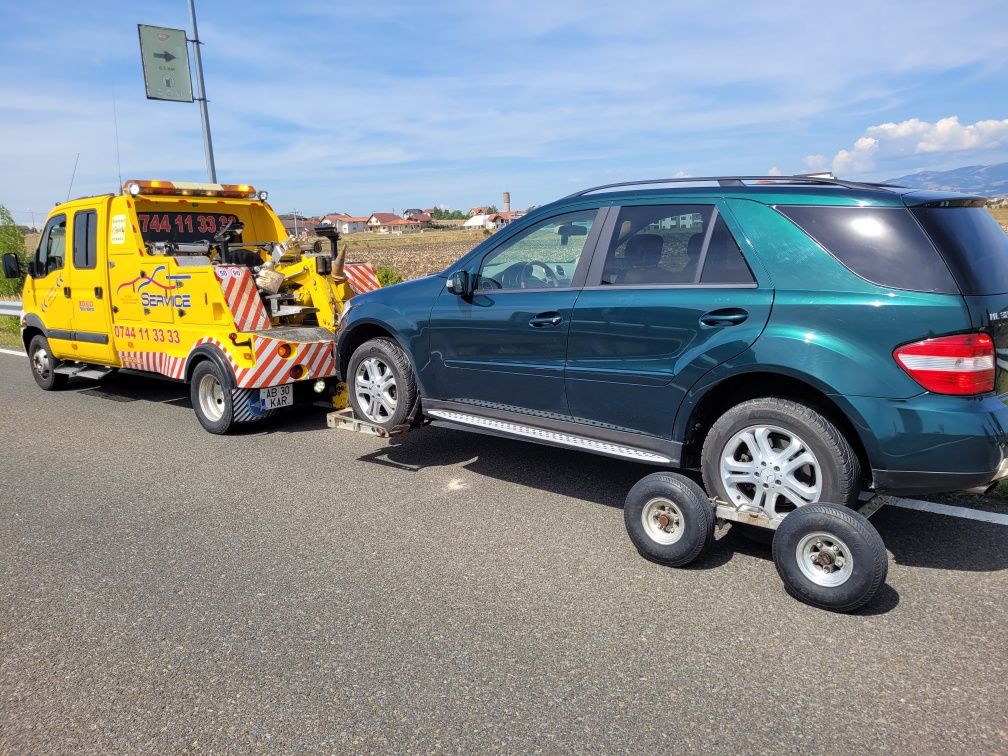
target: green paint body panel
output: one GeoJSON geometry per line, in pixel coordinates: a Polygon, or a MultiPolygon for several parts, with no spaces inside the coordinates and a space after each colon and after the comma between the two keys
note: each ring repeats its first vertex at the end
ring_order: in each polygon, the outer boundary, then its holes
{"type": "MultiPolygon", "coordinates": [[[[905,291],[877,285],[855,274],[773,206],[818,205],[898,209],[950,196],[881,189],[795,186],[749,186],[676,189],[622,190],[565,199],[539,209],[484,242],[441,275],[359,296],[338,338],[341,345],[357,323],[385,326],[409,352],[424,397],[442,401],[461,400],[581,426],[588,438],[607,430],[686,444],[699,402],[727,380],[798,381],[822,394],[843,416],[865,455],[877,489],[905,493],[973,487],[992,480],[1008,453],[1008,377],[1008,295],[984,297],[905,291]],[[725,220],[756,280],[755,286],[593,286],[590,281],[567,289],[479,295],[467,301],[444,289],[446,281],[455,270],[473,270],[488,252],[538,221],[576,209],[599,208],[601,220],[625,205],[712,204],[725,220]],[[905,343],[980,329],[991,333],[999,350],[998,392],[966,398],[929,394],[897,364],[892,351],[905,343]],[[747,313],[744,322],[729,328],[708,328],[699,322],[707,312],[735,307],[747,313]],[[560,313],[562,325],[545,333],[528,328],[529,318],[546,311],[560,313]]],[[[605,254],[608,241],[603,237],[588,255],[605,254]]]]}

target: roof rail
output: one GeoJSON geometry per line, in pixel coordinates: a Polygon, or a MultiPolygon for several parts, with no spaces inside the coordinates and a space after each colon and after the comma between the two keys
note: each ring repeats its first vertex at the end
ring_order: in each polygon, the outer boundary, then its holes
{"type": "Polygon", "coordinates": [[[608,189],[637,186],[696,183],[715,183],[721,187],[745,186],[750,183],[771,184],[789,184],[830,185],[853,189],[866,188],[870,189],[891,187],[902,188],[892,184],[848,181],[838,179],[829,174],[815,174],[744,176],[679,177],[667,179],[653,179],[613,183],[595,186],[570,194],[562,199],[569,199],[608,189]]]}

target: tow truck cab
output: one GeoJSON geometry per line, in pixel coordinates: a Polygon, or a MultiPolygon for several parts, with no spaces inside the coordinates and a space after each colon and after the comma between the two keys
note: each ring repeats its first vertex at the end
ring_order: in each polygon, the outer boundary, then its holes
{"type": "Polygon", "coordinates": [[[71,375],[98,377],[116,368],[143,371],[190,383],[194,410],[205,429],[217,433],[227,432],[234,423],[261,419],[276,409],[294,403],[294,384],[310,384],[306,394],[329,392],[336,386],[333,335],[344,303],[356,293],[347,283],[335,234],[331,235],[332,253],[303,252],[288,237],[265,197],[249,185],[189,184],[160,181],[127,181],[121,194],[82,198],[57,205],[47,218],[35,256],[29,261],[23,293],[22,335],[36,381],[45,389],[57,388],[71,375]]]}

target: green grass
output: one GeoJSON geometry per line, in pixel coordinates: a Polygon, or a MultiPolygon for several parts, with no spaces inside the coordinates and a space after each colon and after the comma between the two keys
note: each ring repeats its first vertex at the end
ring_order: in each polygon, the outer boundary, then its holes
{"type": "Polygon", "coordinates": [[[0,316],[0,346],[11,348],[23,349],[23,345],[21,341],[19,318],[12,316],[0,316]]]}

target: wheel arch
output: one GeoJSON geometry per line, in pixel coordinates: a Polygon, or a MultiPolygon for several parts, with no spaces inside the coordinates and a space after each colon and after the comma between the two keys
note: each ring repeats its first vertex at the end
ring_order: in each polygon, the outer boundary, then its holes
{"type": "Polygon", "coordinates": [[[870,435],[861,430],[867,428],[865,421],[841,396],[829,393],[819,382],[808,376],[770,370],[760,370],[746,372],[710,382],[701,389],[689,392],[694,398],[687,412],[680,412],[675,433],[683,443],[683,463],[685,467],[698,467],[703,443],[712,426],[725,412],[744,401],[765,397],[777,397],[800,402],[815,409],[830,420],[848,440],[858,457],[863,474],[869,476],[870,483],[872,442],[870,435]]]}
{"type": "Polygon", "coordinates": [[[409,353],[388,327],[379,323],[371,321],[366,321],[356,324],[340,337],[338,352],[338,375],[343,382],[347,380],[347,370],[353,353],[364,343],[375,338],[389,338],[396,342],[403,350],[412,364],[409,353]]]}
{"type": "Polygon", "coordinates": [[[210,344],[203,344],[192,350],[187,358],[184,370],[184,382],[187,384],[191,383],[193,373],[198,364],[205,361],[211,361],[218,367],[228,384],[227,389],[236,388],[237,384],[232,366],[220,349],[210,344]]]}
{"type": "Polygon", "coordinates": [[[47,330],[39,317],[33,313],[25,315],[25,325],[22,330],[21,337],[26,353],[30,345],[32,339],[37,335],[48,337],[47,330]]]}

